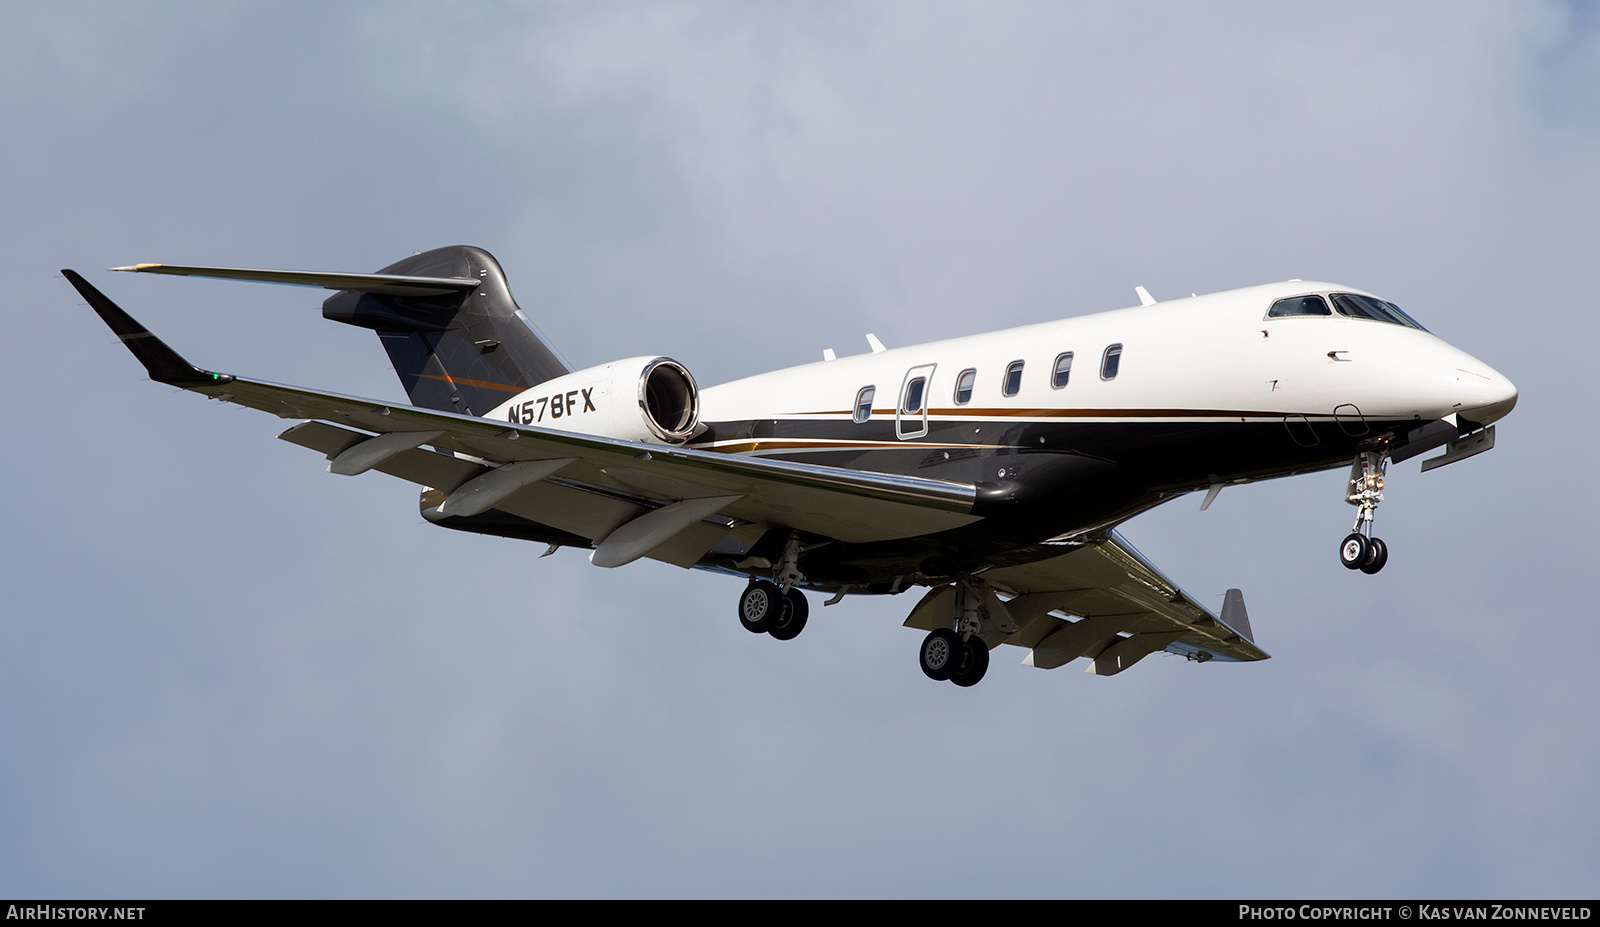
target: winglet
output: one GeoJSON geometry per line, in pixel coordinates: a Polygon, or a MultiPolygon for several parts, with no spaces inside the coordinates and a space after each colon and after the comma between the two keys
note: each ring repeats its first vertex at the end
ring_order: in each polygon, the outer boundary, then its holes
{"type": "Polygon", "coordinates": [[[1223,608],[1218,620],[1254,644],[1253,637],[1241,589],[1233,588],[1226,590],[1223,608]]]}
{"type": "Polygon", "coordinates": [[[206,371],[191,364],[73,270],[63,268],[61,272],[137,359],[145,366],[152,380],[181,387],[231,381],[233,376],[206,371]]]}

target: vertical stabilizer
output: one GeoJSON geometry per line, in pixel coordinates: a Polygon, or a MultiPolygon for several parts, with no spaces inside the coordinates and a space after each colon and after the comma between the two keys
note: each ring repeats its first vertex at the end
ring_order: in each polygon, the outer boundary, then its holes
{"type": "Polygon", "coordinates": [[[485,414],[508,398],[532,386],[571,371],[534,332],[512,298],[500,264],[487,251],[469,246],[452,246],[412,255],[381,270],[379,274],[437,278],[472,278],[480,283],[470,291],[430,295],[344,290],[323,303],[324,318],[372,329],[378,334],[412,403],[418,407],[476,415],[485,414]]]}

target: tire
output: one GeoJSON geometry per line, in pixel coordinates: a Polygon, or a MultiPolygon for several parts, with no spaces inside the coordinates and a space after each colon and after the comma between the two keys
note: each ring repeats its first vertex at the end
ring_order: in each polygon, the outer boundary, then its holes
{"type": "Polygon", "coordinates": [[[1387,546],[1381,539],[1371,538],[1369,544],[1369,553],[1365,561],[1360,567],[1361,571],[1369,575],[1375,574],[1382,570],[1387,561],[1388,555],[1387,546]]]}
{"type": "Polygon", "coordinates": [[[1351,570],[1360,569],[1367,561],[1370,550],[1370,543],[1366,537],[1358,533],[1352,533],[1341,542],[1340,551],[1340,561],[1342,565],[1351,570]]]}
{"type": "Polygon", "coordinates": [[[791,589],[785,596],[784,607],[779,617],[767,631],[773,638],[784,641],[792,640],[799,635],[804,628],[808,617],[809,607],[805,596],[799,589],[791,589]]]}
{"type": "Polygon", "coordinates": [[[779,588],[773,583],[763,580],[758,580],[751,583],[741,595],[738,604],[739,619],[742,625],[753,633],[766,633],[781,617],[783,601],[779,588]]]}
{"type": "Polygon", "coordinates": [[[924,673],[931,679],[938,681],[948,680],[962,660],[962,651],[964,646],[959,637],[952,629],[942,628],[932,632],[925,638],[919,651],[919,662],[924,673]]]}
{"type": "Polygon", "coordinates": [[[949,679],[958,686],[967,687],[975,685],[985,676],[989,663],[989,650],[982,638],[975,635],[963,643],[965,659],[955,673],[949,679]]]}

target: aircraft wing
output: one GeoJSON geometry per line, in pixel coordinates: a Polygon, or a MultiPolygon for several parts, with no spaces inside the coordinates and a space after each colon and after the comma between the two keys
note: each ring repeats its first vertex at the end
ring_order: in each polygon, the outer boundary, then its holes
{"type": "Polygon", "coordinates": [[[1200,660],[1253,661],[1268,659],[1269,655],[1255,645],[1240,590],[1228,589],[1220,615],[1210,611],[1176,585],[1114,530],[1058,557],[988,572],[984,580],[1018,594],[1022,603],[1048,604],[1051,610],[1020,630],[1011,642],[1032,648],[1027,663],[1048,669],[1084,655],[1094,659],[1089,671],[1111,676],[1152,652],[1166,650],[1200,660]]]}
{"type": "MultiPolygon", "coordinates": [[[[1228,589],[1220,616],[1190,597],[1113,530],[1069,547],[1060,555],[1024,564],[996,568],[980,574],[984,583],[1010,599],[987,596],[985,606],[992,614],[997,607],[1016,631],[989,644],[1002,642],[1030,648],[1024,663],[1044,669],[1055,668],[1083,656],[1091,660],[1088,672],[1112,676],[1151,653],[1164,650],[1197,660],[1256,661],[1270,656],[1255,645],[1240,590],[1228,589]]],[[[954,589],[947,587],[929,593],[905,624],[926,629],[949,625],[954,589]]]]}
{"type": "Polygon", "coordinates": [[[194,367],[74,271],[62,272],[146,368],[152,379],[217,399],[303,421],[279,437],[328,455],[330,471],[352,475],[372,468],[433,489],[425,504],[438,503],[444,515],[474,515],[493,507],[596,543],[595,563],[615,567],[644,555],[689,567],[728,534],[742,529],[753,540],[770,524],[849,542],[881,540],[925,534],[973,523],[974,487],[951,482],[739,456],[565,432],[253,380],[194,367]]]}

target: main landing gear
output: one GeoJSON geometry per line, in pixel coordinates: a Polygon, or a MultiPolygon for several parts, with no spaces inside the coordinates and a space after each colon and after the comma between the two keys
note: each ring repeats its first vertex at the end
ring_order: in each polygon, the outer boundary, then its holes
{"type": "Polygon", "coordinates": [[[767,633],[778,640],[791,640],[804,629],[809,610],[807,599],[799,589],[782,590],[778,584],[765,580],[753,580],[740,597],[738,609],[741,624],[752,633],[767,633]]]}
{"type": "Polygon", "coordinates": [[[919,661],[923,672],[931,679],[938,681],[948,680],[959,686],[967,687],[974,685],[982,679],[987,670],[989,662],[989,651],[982,638],[974,635],[964,641],[953,629],[936,629],[926,637],[919,651],[919,661]]]}
{"type": "Polygon", "coordinates": [[[948,680],[959,686],[970,687],[983,679],[989,664],[989,648],[981,635],[980,597],[966,582],[957,583],[954,621],[957,629],[941,628],[930,632],[919,649],[919,663],[924,674],[936,681],[948,680]]]}
{"type": "Polygon", "coordinates": [[[739,598],[738,611],[741,624],[752,633],[766,633],[779,640],[791,640],[798,636],[805,626],[810,611],[806,597],[796,586],[803,578],[797,567],[799,548],[798,532],[788,539],[778,570],[778,583],[757,579],[752,581],[739,598]]]}
{"type": "Polygon", "coordinates": [[[1387,545],[1380,539],[1372,536],[1372,526],[1377,506],[1383,499],[1384,478],[1387,461],[1385,455],[1364,450],[1354,461],[1350,473],[1346,501],[1358,507],[1358,513],[1351,533],[1340,544],[1340,562],[1348,569],[1374,574],[1382,570],[1388,559],[1387,545]]]}

